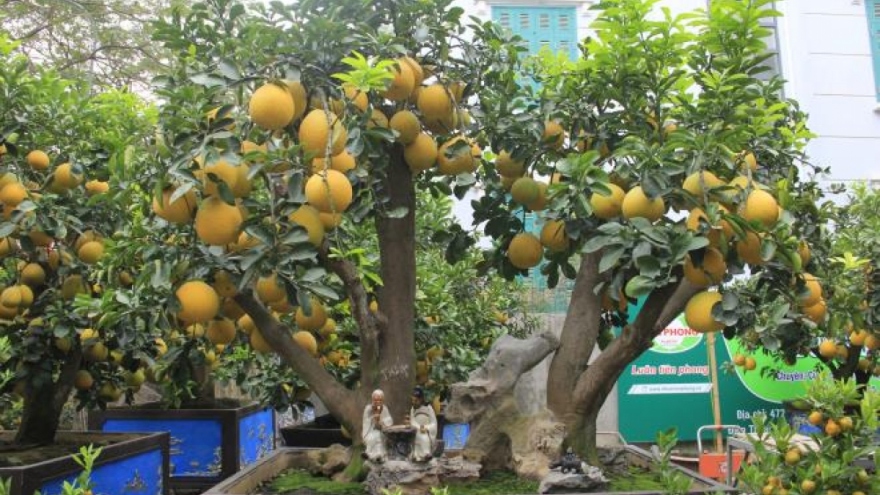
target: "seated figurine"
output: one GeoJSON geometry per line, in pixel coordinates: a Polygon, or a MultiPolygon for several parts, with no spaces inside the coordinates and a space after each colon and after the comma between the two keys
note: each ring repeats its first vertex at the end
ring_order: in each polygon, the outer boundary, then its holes
{"type": "Polygon", "coordinates": [[[384,391],[376,389],[372,394],[371,403],[365,406],[363,414],[362,433],[362,439],[365,447],[364,456],[368,460],[379,463],[384,462],[386,457],[385,439],[382,430],[393,425],[393,420],[388,409],[384,404],[384,391]]]}
{"type": "Polygon", "coordinates": [[[409,416],[409,422],[411,426],[415,428],[415,437],[411,455],[411,459],[415,462],[428,462],[433,456],[434,452],[438,426],[436,417],[433,409],[430,405],[425,403],[423,390],[419,387],[415,387],[412,396],[412,405],[409,416]]]}

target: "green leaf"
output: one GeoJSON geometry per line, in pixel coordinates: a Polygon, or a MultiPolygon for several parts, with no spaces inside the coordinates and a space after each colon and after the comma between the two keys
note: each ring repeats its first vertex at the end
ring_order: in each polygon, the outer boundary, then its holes
{"type": "Polygon", "coordinates": [[[631,298],[637,298],[649,294],[655,287],[655,282],[650,278],[638,275],[628,281],[625,288],[625,295],[631,298]]]}
{"type": "Polygon", "coordinates": [[[617,265],[620,259],[626,251],[626,247],[622,245],[610,245],[604,250],[599,265],[599,273],[603,273],[617,265]]]}

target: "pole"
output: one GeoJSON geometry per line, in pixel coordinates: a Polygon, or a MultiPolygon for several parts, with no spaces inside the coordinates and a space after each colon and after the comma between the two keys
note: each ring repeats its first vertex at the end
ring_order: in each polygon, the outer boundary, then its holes
{"type": "Polygon", "coordinates": [[[722,423],[721,419],[720,402],[717,363],[715,349],[715,332],[707,333],[708,363],[712,387],[711,392],[712,400],[713,416],[715,428],[715,442],[716,452],[720,453],[723,452],[723,438],[720,429],[722,423]]]}

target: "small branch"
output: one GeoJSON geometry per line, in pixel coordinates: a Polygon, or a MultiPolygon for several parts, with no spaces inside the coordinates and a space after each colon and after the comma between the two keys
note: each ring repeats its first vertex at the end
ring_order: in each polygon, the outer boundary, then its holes
{"type": "Polygon", "coordinates": [[[387,321],[383,314],[373,314],[369,308],[369,300],[366,289],[353,263],[341,258],[332,258],[329,253],[329,242],[325,241],[319,250],[319,259],[324,266],[339,277],[342,281],[351,305],[351,313],[357,324],[360,331],[362,377],[374,376],[378,371],[379,352],[378,341],[381,330],[387,326],[387,321]]]}

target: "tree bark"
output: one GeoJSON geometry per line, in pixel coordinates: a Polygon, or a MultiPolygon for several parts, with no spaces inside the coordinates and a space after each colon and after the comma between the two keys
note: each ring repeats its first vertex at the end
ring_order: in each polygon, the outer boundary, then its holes
{"type": "Polygon", "coordinates": [[[683,279],[681,282],[657,289],[650,295],[633,323],[624,327],[620,334],[584,372],[579,375],[571,396],[575,413],[564,418],[567,429],[566,445],[571,447],[580,455],[591,463],[598,463],[598,455],[596,445],[596,421],[600,409],[626,366],[651,347],[653,340],[684,308],[688,300],[700,290],[683,279]]]}
{"type": "Polygon", "coordinates": [[[547,386],[547,406],[558,418],[563,419],[574,413],[574,408],[570,397],[578,378],[586,369],[597,340],[601,325],[601,297],[595,294],[594,289],[601,279],[597,267],[602,253],[590,253],[582,257],[560,338],[561,345],[554,355],[550,365],[547,386]]]}
{"type": "MultiPolygon", "coordinates": [[[[406,214],[398,218],[380,214],[376,220],[380,252],[381,274],[383,285],[378,292],[379,313],[388,321],[379,336],[379,357],[378,386],[385,392],[388,406],[395,421],[401,421],[410,406],[410,397],[415,381],[415,358],[413,324],[415,317],[416,269],[415,244],[415,189],[412,174],[404,160],[402,147],[398,146],[391,151],[385,185],[389,200],[384,206],[387,212],[406,207],[406,214]]],[[[370,383],[370,377],[362,377],[362,384],[370,383]]]]}
{"type": "Polygon", "coordinates": [[[360,443],[362,406],[356,393],[342,386],[316,359],[294,342],[288,329],[274,318],[271,313],[256,300],[250,292],[239,292],[234,299],[245,312],[250,315],[262,336],[271,347],[281,358],[283,362],[289,366],[307,383],[323,402],[331,414],[341,422],[352,435],[354,443],[360,443]]]}
{"type": "Polygon", "coordinates": [[[15,438],[15,443],[21,445],[45,445],[54,443],[56,434],[58,430],[63,407],[67,401],[72,390],[75,377],[82,360],[82,353],[79,346],[75,346],[68,354],[60,369],[57,381],[47,380],[39,386],[35,386],[33,382],[27,383],[23,404],[22,419],[15,438]]]}

